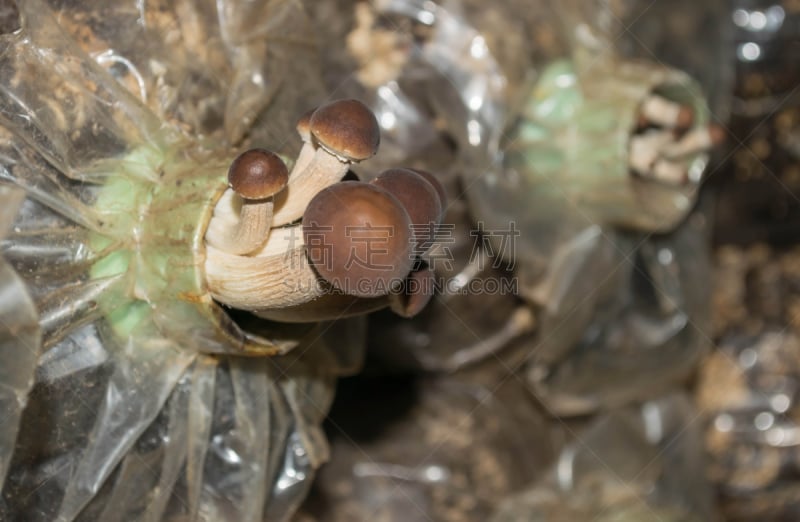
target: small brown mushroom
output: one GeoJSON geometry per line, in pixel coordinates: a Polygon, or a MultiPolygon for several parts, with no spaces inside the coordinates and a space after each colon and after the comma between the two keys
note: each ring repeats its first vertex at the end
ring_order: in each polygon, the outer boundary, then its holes
{"type": "Polygon", "coordinates": [[[309,204],[303,217],[303,234],[309,260],[318,274],[339,291],[349,295],[368,298],[388,294],[402,282],[411,270],[413,262],[412,248],[411,221],[406,211],[396,197],[379,187],[367,183],[346,181],[332,185],[317,194],[309,204]]]}
{"type": "MultiPolygon", "coordinates": [[[[295,169],[285,195],[281,197],[276,207],[274,219],[275,226],[291,223],[301,218],[310,200],[321,190],[341,180],[348,170],[350,165],[370,158],[377,152],[380,140],[380,128],[374,115],[368,107],[356,100],[338,100],[319,107],[310,117],[308,126],[312,139],[312,143],[317,146],[311,159],[306,161],[298,159],[298,165],[305,167],[301,170],[295,169]]],[[[305,124],[298,129],[302,136],[305,129],[305,124]]]]}
{"type": "Polygon", "coordinates": [[[420,174],[409,169],[396,168],[384,171],[376,178],[372,180],[372,184],[382,188],[397,198],[405,209],[411,220],[415,242],[415,253],[420,254],[429,249],[435,239],[435,227],[439,224],[442,214],[442,205],[440,196],[435,187],[420,174]]]}
{"type": "Polygon", "coordinates": [[[221,226],[210,226],[205,238],[209,244],[219,249],[232,254],[248,254],[260,248],[265,242],[272,224],[274,196],[286,187],[289,173],[285,164],[275,153],[262,149],[251,149],[239,155],[231,164],[228,174],[229,188],[242,199],[238,220],[233,227],[221,226]]]}

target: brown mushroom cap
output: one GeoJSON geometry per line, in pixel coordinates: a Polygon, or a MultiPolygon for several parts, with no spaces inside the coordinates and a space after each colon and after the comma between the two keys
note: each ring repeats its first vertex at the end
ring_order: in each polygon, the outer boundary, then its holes
{"type": "Polygon", "coordinates": [[[262,149],[250,149],[239,155],[231,164],[228,174],[228,183],[233,190],[244,199],[256,200],[268,198],[284,189],[288,182],[289,172],[283,160],[273,152],[262,149]]]}
{"type": "Polygon", "coordinates": [[[363,161],[375,155],[378,149],[380,141],[380,130],[378,122],[371,110],[364,104],[356,100],[340,100],[329,103],[318,108],[312,115],[310,119],[310,128],[312,134],[322,148],[336,156],[348,161],[363,161]]]}
{"type": "Polygon", "coordinates": [[[448,199],[446,189],[439,179],[433,174],[427,171],[413,168],[408,169],[420,175],[433,186],[439,196],[442,213],[446,211],[448,199]]]}
{"type": "Polygon", "coordinates": [[[384,189],[397,198],[406,210],[411,220],[412,225],[417,225],[414,229],[417,246],[429,245],[433,238],[431,232],[433,227],[425,227],[425,225],[435,225],[439,223],[442,212],[442,208],[440,198],[434,187],[421,175],[409,169],[397,168],[384,171],[377,178],[373,179],[371,183],[384,189]]]}
{"type": "Polygon", "coordinates": [[[320,276],[341,292],[360,297],[375,297],[387,294],[407,276],[413,265],[410,218],[400,202],[391,194],[377,186],[360,182],[342,182],[330,186],[318,193],[309,204],[303,216],[303,230],[308,258],[320,276]]]}

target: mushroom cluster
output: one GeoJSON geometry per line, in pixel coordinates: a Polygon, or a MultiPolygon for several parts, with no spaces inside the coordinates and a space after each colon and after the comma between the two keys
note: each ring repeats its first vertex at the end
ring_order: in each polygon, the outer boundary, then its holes
{"type": "Polygon", "coordinates": [[[444,189],[432,173],[404,168],[389,169],[370,182],[342,181],[352,163],[364,161],[376,154],[380,140],[379,124],[371,111],[358,100],[337,100],[304,114],[296,126],[304,144],[290,172],[278,155],[263,149],[249,149],[231,163],[228,176],[229,187],[217,203],[205,236],[207,249],[205,271],[209,292],[219,303],[269,319],[291,322],[317,321],[360,314],[386,307],[407,318],[424,308],[433,291],[433,273],[423,259],[436,240],[435,231],[441,221],[446,201],[444,189]]]}
{"type": "Polygon", "coordinates": [[[713,125],[691,129],[695,122],[695,115],[691,107],[670,100],[657,94],[653,93],[644,100],[639,108],[639,114],[636,131],[630,140],[629,165],[634,173],[646,179],[652,179],[671,185],[680,185],[689,181],[688,169],[684,160],[697,154],[711,149],[724,141],[724,131],[720,126],[713,125]]]}

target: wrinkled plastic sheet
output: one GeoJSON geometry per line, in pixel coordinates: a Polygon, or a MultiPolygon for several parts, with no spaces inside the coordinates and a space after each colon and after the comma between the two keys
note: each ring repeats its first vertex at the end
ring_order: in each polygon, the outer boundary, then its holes
{"type": "Polygon", "coordinates": [[[471,232],[474,228],[469,221],[468,209],[462,200],[450,204],[444,222],[453,225],[452,233],[441,241],[442,250],[432,255],[432,264],[439,286],[433,298],[419,315],[410,319],[402,319],[384,311],[369,316],[368,333],[370,364],[389,372],[419,371],[447,373],[463,370],[487,360],[502,359],[507,367],[518,367],[529,346],[536,324],[535,311],[517,295],[520,289],[512,267],[496,255],[471,232]]]}
{"type": "MultiPolygon", "coordinates": [[[[557,387],[564,395],[559,410],[590,411],[619,385],[610,385],[589,400],[592,368],[611,366],[622,375],[634,375],[635,364],[616,357],[606,364],[599,360],[615,351],[640,355],[662,390],[686,377],[705,348],[691,322],[702,328],[707,320],[702,285],[706,261],[689,253],[700,237],[678,261],[668,259],[674,252],[659,239],[640,247],[646,236],[613,231],[611,224],[666,232],[681,224],[691,210],[706,157],[696,157],[692,167],[697,179],[682,188],[633,179],[625,162],[634,113],[643,96],[660,85],[674,85],[676,96],[696,109],[699,125],[708,115],[698,84],[682,73],[664,66],[659,56],[647,55],[623,29],[626,20],[643,24],[671,10],[668,3],[539,2],[535,8],[524,2],[510,2],[493,11],[480,2],[461,1],[425,2],[385,0],[360,9],[339,7],[351,24],[340,30],[341,47],[327,52],[340,56],[345,48],[357,73],[335,85],[358,83],[378,115],[387,141],[382,149],[392,160],[427,168],[441,177],[452,197],[446,223],[455,225],[448,248],[457,270],[436,269],[445,289],[417,319],[403,322],[381,314],[373,319],[372,346],[390,366],[449,372],[500,353],[511,344],[527,343],[537,367],[531,374],[550,393],[557,387]],[[507,263],[494,266],[496,256],[479,266],[470,233],[479,227],[489,231],[507,231],[511,225],[520,232],[507,263]],[[517,295],[447,293],[448,284],[461,289],[488,279],[510,282],[517,295]],[[536,117],[553,135],[528,142],[528,127],[536,117]],[[586,114],[568,117],[573,95],[585,99],[586,114]],[[381,48],[371,60],[362,60],[359,50],[366,42],[381,48]],[[522,321],[522,296],[537,314],[536,320],[522,321]],[[536,322],[541,327],[539,340],[524,339],[536,322]],[[571,71],[566,87],[559,83],[558,67],[571,71]],[[564,114],[540,114],[550,105],[562,107],[564,114]],[[668,372],[655,372],[664,362],[676,362],[668,372]],[[440,147],[442,135],[454,142],[450,149],[440,147]],[[638,314],[630,301],[647,306],[647,311],[638,314]],[[635,286],[641,274],[655,282],[635,286]],[[630,56],[646,59],[645,63],[624,60],[630,56]],[[375,61],[391,65],[377,70],[375,61]]],[[[667,61],[678,67],[695,59],[674,51],[667,61]]],[[[722,79],[713,74],[701,77],[705,88],[721,88],[722,79]]],[[[698,8],[705,17],[722,13],[715,4],[698,8]]],[[[635,396],[641,384],[634,384],[617,401],[635,396]]],[[[717,41],[703,48],[705,54],[721,52],[717,41]]],[[[509,250],[495,241],[490,251],[508,255],[509,250]]],[[[343,59],[329,60],[342,70],[343,59]]],[[[669,38],[662,32],[652,45],[669,38]]],[[[689,16],[693,11],[669,14],[689,16]]]]}
{"type": "MultiPolygon", "coordinates": [[[[34,374],[41,347],[41,332],[38,323],[36,309],[23,281],[6,261],[0,258],[0,411],[3,417],[0,423],[0,488],[3,483],[10,462],[22,415],[34,378],[34,374]]],[[[4,237],[10,228],[16,213],[24,198],[24,191],[0,185],[0,238],[4,237]]]]}
{"type": "Polygon", "coordinates": [[[575,440],[563,448],[547,476],[524,492],[505,500],[490,521],[495,522],[563,522],[581,520],[594,520],[600,522],[636,522],[646,520],[659,520],[665,522],[694,522],[714,520],[713,491],[704,476],[704,460],[700,421],[688,397],[681,394],[672,394],[637,406],[608,412],[596,417],[586,428],[575,433],[575,440]]]}
{"type": "Polygon", "coordinates": [[[551,432],[521,380],[508,374],[503,384],[461,375],[434,379],[412,380],[401,378],[361,378],[356,382],[343,381],[329,424],[332,442],[332,461],[322,469],[298,520],[331,521],[362,520],[401,521],[485,521],[501,499],[536,479],[546,467],[552,455],[551,432]],[[362,411],[376,412],[366,418],[362,411]]]}
{"type": "MultiPolygon", "coordinates": [[[[632,177],[628,167],[628,144],[640,102],[652,91],[694,108],[696,126],[706,125],[710,116],[699,84],[667,63],[679,68],[697,57],[673,53],[668,59],[645,53],[626,30],[626,20],[643,24],[674,8],[669,2],[611,4],[604,2],[511,2],[489,8],[486,3],[466,1],[427,2],[407,0],[385,0],[364,8],[340,7],[352,24],[337,35],[342,44],[334,49],[338,60],[330,60],[340,72],[330,85],[361,93],[370,101],[388,139],[377,160],[418,164],[447,178],[456,173],[464,180],[457,194],[465,192],[475,219],[485,222],[487,229],[500,229],[515,221],[527,233],[519,240],[521,257],[544,266],[551,250],[586,224],[619,225],[650,231],[669,231],[690,212],[708,159],[704,153],[686,159],[687,184],[671,185],[632,177]],[[568,86],[564,74],[552,73],[566,66],[571,71],[568,86]],[[375,48],[375,56],[363,51],[375,48]]],[[[681,11],[682,15],[701,18],[724,13],[717,4],[681,11]]],[[[730,87],[714,75],[703,75],[703,87],[712,93],[730,87]]],[[[703,54],[717,56],[725,47],[721,39],[706,46],[703,54]]],[[[681,36],[659,34],[656,43],[681,36]]],[[[716,63],[730,75],[730,68],[722,58],[716,63]]]]}
{"type": "Polygon", "coordinates": [[[581,414],[654,396],[679,385],[687,379],[710,348],[711,341],[708,234],[705,214],[697,212],[669,235],[646,236],[617,232],[596,227],[589,227],[556,253],[551,271],[536,285],[530,287],[531,299],[542,303],[537,338],[532,342],[528,376],[536,393],[555,414],[562,415],[581,414]]]}
{"type": "Polygon", "coordinates": [[[358,368],[362,328],[359,322],[285,330],[268,324],[256,332],[243,332],[229,317],[197,296],[203,221],[210,213],[211,192],[224,186],[222,165],[232,149],[253,142],[280,152],[298,150],[293,124],[322,91],[303,5],[293,1],[239,2],[108,2],[50,3],[35,0],[18,2],[21,30],[0,35],[0,176],[4,230],[14,216],[6,195],[9,185],[24,190],[26,198],[2,243],[2,316],[12,327],[1,331],[0,372],[4,419],[0,441],[1,520],[285,520],[303,497],[317,467],[327,459],[328,447],[320,427],[332,397],[335,376],[358,368]],[[241,357],[234,354],[258,345],[274,357],[241,357]]]}

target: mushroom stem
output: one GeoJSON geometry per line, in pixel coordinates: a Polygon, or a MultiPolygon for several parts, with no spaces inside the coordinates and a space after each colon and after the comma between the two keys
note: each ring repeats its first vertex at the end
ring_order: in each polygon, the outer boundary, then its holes
{"type": "Polygon", "coordinates": [[[641,115],[644,120],[660,126],[672,128],[686,128],[692,125],[694,117],[693,112],[691,108],[669,100],[661,96],[653,94],[647,97],[642,103],[640,110],[641,115]]]}
{"type": "Polygon", "coordinates": [[[630,140],[629,163],[629,167],[640,175],[646,176],[659,156],[661,149],[673,139],[671,132],[665,131],[652,131],[639,135],[633,136],[630,140]]]}
{"type": "Polygon", "coordinates": [[[283,233],[273,232],[262,249],[252,256],[244,256],[234,255],[212,246],[208,246],[205,266],[206,276],[209,292],[217,301],[234,308],[250,311],[299,305],[322,296],[327,290],[307,261],[301,225],[285,229],[283,233]]]}
{"type": "MultiPolygon", "coordinates": [[[[232,224],[230,217],[224,217],[224,207],[230,208],[230,203],[223,202],[222,206],[215,207],[215,216],[209,224],[209,228],[206,234],[207,243],[213,247],[234,255],[241,255],[250,253],[262,247],[268,235],[272,224],[273,204],[273,197],[262,200],[242,200],[241,208],[238,219],[232,224]],[[220,218],[218,219],[216,209],[220,208],[220,218]]],[[[233,199],[235,193],[229,189],[225,192],[230,194],[229,198],[233,199]]]]}
{"type": "Polygon", "coordinates": [[[310,144],[305,144],[298,158],[297,165],[290,175],[290,180],[285,190],[276,197],[273,219],[273,226],[280,226],[294,222],[301,218],[308,204],[316,194],[325,188],[341,180],[348,171],[349,163],[341,160],[320,147],[315,152],[310,144]],[[311,159],[306,159],[302,156],[309,156],[308,150],[310,147],[312,151],[311,159]],[[301,172],[297,169],[304,161],[306,165],[301,172]]]}
{"type": "Polygon", "coordinates": [[[302,178],[303,173],[307,168],[315,156],[316,150],[311,142],[307,140],[303,145],[299,153],[291,172],[289,176],[289,186],[297,182],[297,180],[302,178]]]}
{"type": "Polygon", "coordinates": [[[289,183],[291,183],[292,179],[296,179],[306,168],[315,155],[315,147],[313,146],[310,125],[311,118],[316,109],[313,109],[306,112],[299,120],[296,126],[296,129],[301,138],[303,145],[299,153],[289,177],[289,183]]]}
{"type": "Polygon", "coordinates": [[[664,183],[677,185],[685,183],[687,180],[687,172],[685,167],[677,163],[665,159],[661,159],[652,165],[651,174],[652,178],[664,182],[664,183]]]}
{"type": "Polygon", "coordinates": [[[340,319],[369,313],[389,307],[396,314],[404,318],[410,318],[422,311],[432,297],[435,283],[433,271],[426,266],[410,273],[401,291],[373,298],[365,298],[348,295],[338,292],[326,292],[320,297],[295,306],[254,311],[254,315],[268,320],[293,323],[314,322],[340,319]]]}
{"type": "Polygon", "coordinates": [[[347,172],[350,164],[368,159],[377,152],[380,139],[380,127],[371,110],[362,103],[355,100],[340,100],[331,102],[305,114],[298,123],[297,128],[298,132],[305,143],[292,176],[294,180],[290,183],[287,192],[276,201],[274,219],[274,227],[294,222],[302,217],[306,207],[318,192],[342,179],[347,172]],[[313,156],[309,159],[309,147],[315,147],[313,156]]]}
{"type": "Polygon", "coordinates": [[[724,131],[716,125],[711,125],[713,126],[700,128],[692,131],[678,142],[664,148],[663,155],[670,159],[676,159],[681,158],[702,152],[718,145],[724,140],[724,131]]]}

